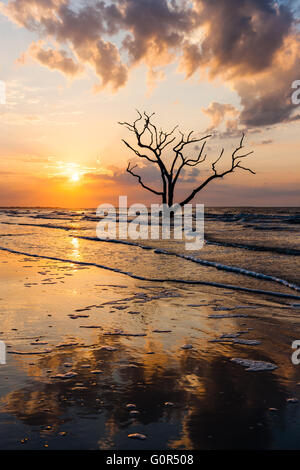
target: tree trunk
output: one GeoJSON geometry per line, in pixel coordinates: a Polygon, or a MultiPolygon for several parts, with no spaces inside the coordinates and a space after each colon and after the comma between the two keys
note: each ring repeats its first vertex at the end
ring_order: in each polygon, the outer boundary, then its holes
{"type": "Polygon", "coordinates": [[[173,182],[169,182],[168,187],[168,205],[170,208],[173,204],[174,198],[174,187],[172,183],[173,182]]]}

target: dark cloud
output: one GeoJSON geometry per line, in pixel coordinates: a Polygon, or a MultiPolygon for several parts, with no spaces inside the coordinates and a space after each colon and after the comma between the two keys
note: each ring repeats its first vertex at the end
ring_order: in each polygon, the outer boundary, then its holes
{"type": "MultiPolygon", "coordinates": [[[[12,19],[20,25],[38,33],[43,37],[51,37],[56,41],[70,48],[80,62],[91,65],[101,80],[102,86],[111,86],[115,91],[127,82],[128,66],[142,60],[146,62],[153,74],[153,67],[157,66],[159,61],[162,66],[173,59],[172,53],[180,46],[184,39],[184,35],[194,29],[197,15],[185,1],[149,0],[117,0],[110,4],[99,0],[89,4],[85,3],[75,10],[71,6],[71,2],[67,0],[11,0],[2,10],[12,19]],[[129,65],[122,63],[119,47],[112,42],[103,39],[103,35],[112,36],[123,31],[124,39],[121,49],[129,55],[129,65]]],[[[40,54],[44,64],[51,68],[57,68],[57,61],[52,59],[51,55],[57,56],[57,52],[48,50],[47,55],[41,50],[40,54]]],[[[63,72],[64,65],[59,64],[59,68],[63,72]]],[[[71,66],[70,61],[67,65],[71,66]]]]}
{"type": "Polygon", "coordinates": [[[151,61],[151,57],[154,53],[156,60],[161,55],[177,48],[183,43],[185,34],[189,33],[196,27],[198,18],[195,11],[185,2],[169,2],[166,0],[126,0],[122,2],[118,2],[122,7],[122,18],[120,25],[123,29],[130,32],[124,40],[123,45],[129,53],[133,61],[138,61],[146,57],[151,61]]]}
{"type": "MultiPolygon", "coordinates": [[[[139,183],[132,175],[127,172],[125,168],[121,169],[115,166],[111,166],[107,168],[110,172],[102,173],[86,173],[84,177],[86,181],[92,182],[96,181],[100,182],[110,182],[122,187],[126,186],[139,188],[139,183]]],[[[145,184],[149,185],[155,189],[160,190],[162,182],[160,172],[157,168],[150,163],[141,162],[139,158],[130,159],[131,166],[137,165],[133,172],[141,176],[142,180],[145,184]]],[[[183,170],[179,181],[180,185],[184,187],[185,184],[194,183],[196,182],[201,174],[207,173],[208,169],[201,169],[193,167],[187,171],[183,170]]]]}
{"type": "Polygon", "coordinates": [[[240,118],[241,122],[248,127],[255,127],[271,125],[284,122],[288,122],[298,119],[294,116],[298,109],[292,102],[292,90],[291,86],[294,80],[299,77],[300,69],[300,37],[296,36],[289,39],[272,65],[268,70],[258,76],[251,79],[239,80],[235,82],[234,86],[241,98],[241,102],[243,109],[240,118]]]}
{"type": "Polygon", "coordinates": [[[200,46],[199,66],[209,66],[211,75],[216,75],[222,72],[228,77],[260,72],[270,66],[277,51],[283,44],[285,38],[291,30],[293,22],[293,16],[291,10],[285,5],[279,5],[271,0],[197,0],[196,3],[199,8],[201,25],[205,26],[206,32],[205,36],[200,46]]]}
{"type": "MultiPolygon", "coordinates": [[[[255,128],[295,120],[295,107],[291,101],[291,83],[298,78],[300,70],[300,44],[299,35],[295,27],[296,20],[293,15],[291,7],[287,4],[282,4],[269,0],[198,0],[201,21],[206,28],[205,38],[199,46],[185,44],[183,59],[189,75],[199,68],[208,68],[211,76],[221,75],[230,80],[241,99],[242,110],[239,120],[240,128],[255,128]]],[[[234,128],[239,129],[236,121],[230,120],[227,126],[228,135],[234,134],[234,128]]],[[[217,120],[217,109],[214,115],[217,120]]]]}
{"type": "MultiPolygon", "coordinates": [[[[75,6],[70,0],[9,0],[7,5],[2,4],[1,10],[16,23],[38,34],[43,40],[52,41],[53,46],[34,51],[34,57],[41,63],[71,76],[78,75],[85,65],[92,67],[101,81],[96,90],[108,87],[115,91],[126,84],[131,68],[138,63],[145,63],[149,70],[149,84],[163,77],[162,67],[181,57],[181,67],[189,77],[197,71],[208,71],[210,78],[221,77],[235,89],[241,98],[242,110],[239,123],[237,116],[226,121],[227,132],[231,134],[243,127],[255,128],[295,120],[295,108],[291,102],[291,82],[299,78],[300,56],[299,24],[293,2],[279,2],[272,0],[136,0],[87,1],[75,6]]],[[[209,109],[212,119],[219,120],[215,103],[215,109],[209,109]]],[[[33,45],[31,51],[37,47],[33,45]]]]}

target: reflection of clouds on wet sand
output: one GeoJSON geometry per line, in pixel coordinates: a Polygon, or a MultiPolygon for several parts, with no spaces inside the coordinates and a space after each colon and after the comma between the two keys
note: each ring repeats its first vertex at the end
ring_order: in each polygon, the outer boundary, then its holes
{"type": "Polygon", "coordinates": [[[116,447],[129,432],[142,431],[149,435],[147,448],[156,448],[158,442],[154,432],[160,422],[171,430],[170,435],[166,434],[161,445],[173,448],[211,448],[244,447],[246,436],[250,447],[266,448],[271,438],[271,432],[266,421],[269,403],[277,406],[283,402],[285,395],[274,375],[267,373],[254,380],[251,374],[242,374],[222,356],[217,353],[214,358],[194,352],[175,357],[167,351],[152,355],[141,353],[137,360],[118,338],[105,338],[100,334],[99,345],[84,352],[76,346],[55,351],[49,356],[41,358],[32,366],[27,369],[28,376],[35,377],[27,386],[13,391],[3,398],[4,410],[28,426],[36,426],[41,439],[53,440],[53,446],[61,431],[68,429],[63,443],[69,448],[80,442],[80,419],[97,421],[99,425],[96,435],[93,426],[88,437],[91,447],[96,448],[98,439],[100,447],[116,447]],[[66,370],[78,374],[70,379],[57,379],[49,377],[66,370]],[[126,405],[130,403],[135,404],[138,414],[132,416],[126,405]],[[105,351],[100,345],[104,343],[118,348],[113,352],[105,351]],[[93,371],[101,369],[101,373],[94,374],[93,371]],[[64,366],[72,363],[72,368],[64,366]]]}
{"type": "MultiPolygon", "coordinates": [[[[33,236],[22,235],[24,226],[4,225],[5,236],[1,237],[1,245],[24,244],[27,252],[58,253],[65,262],[0,252],[0,336],[7,344],[7,365],[0,367],[0,447],[12,449],[38,449],[46,445],[50,448],[117,449],[170,448],[179,449],[271,447],[279,428],[289,435],[292,418],[298,414],[297,404],[285,401],[289,397],[299,398],[297,370],[290,362],[291,343],[297,336],[299,321],[296,308],[290,308],[288,300],[203,286],[146,282],[94,267],[78,265],[75,261],[89,260],[113,266],[123,266],[135,273],[136,266],[146,277],[168,271],[171,277],[209,278],[229,282],[230,274],[173,257],[160,255],[138,248],[120,247],[110,243],[101,244],[82,239],[78,233],[88,232],[85,227],[80,231],[29,226],[33,236]],[[250,372],[232,358],[270,362],[279,366],[273,371],[250,372]],[[145,434],[148,439],[141,441],[128,439],[128,434],[145,434]],[[277,408],[275,415],[269,408],[277,408]]],[[[211,259],[227,257],[226,263],[233,264],[231,248],[209,245],[206,255],[211,259]]],[[[244,266],[246,258],[254,264],[261,261],[260,254],[241,251],[241,259],[233,261],[244,266]]],[[[10,219],[28,222],[28,215],[11,213],[10,219]]],[[[251,282],[244,277],[233,274],[237,284],[251,282]]],[[[52,221],[53,225],[66,224],[66,213],[62,212],[63,221],[52,221]]],[[[56,213],[45,213],[43,217],[61,217],[56,213]]]]}

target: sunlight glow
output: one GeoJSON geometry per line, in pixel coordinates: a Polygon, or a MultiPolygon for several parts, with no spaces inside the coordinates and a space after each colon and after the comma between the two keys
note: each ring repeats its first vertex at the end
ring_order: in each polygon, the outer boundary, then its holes
{"type": "Polygon", "coordinates": [[[75,172],[70,175],[70,180],[73,182],[78,182],[80,179],[80,174],[75,172]]]}

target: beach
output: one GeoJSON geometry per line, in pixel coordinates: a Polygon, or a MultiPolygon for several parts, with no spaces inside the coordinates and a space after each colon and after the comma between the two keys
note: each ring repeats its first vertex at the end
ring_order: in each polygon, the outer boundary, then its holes
{"type": "Polygon", "coordinates": [[[207,208],[205,216],[205,247],[193,253],[185,250],[183,240],[136,240],[130,244],[97,239],[95,209],[76,210],[25,208],[2,208],[0,214],[0,339],[6,343],[6,364],[0,365],[0,449],[71,449],[129,450],[156,449],[299,449],[300,416],[300,366],[292,363],[293,341],[300,339],[299,228],[300,209],[295,208],[207,208]]]}

